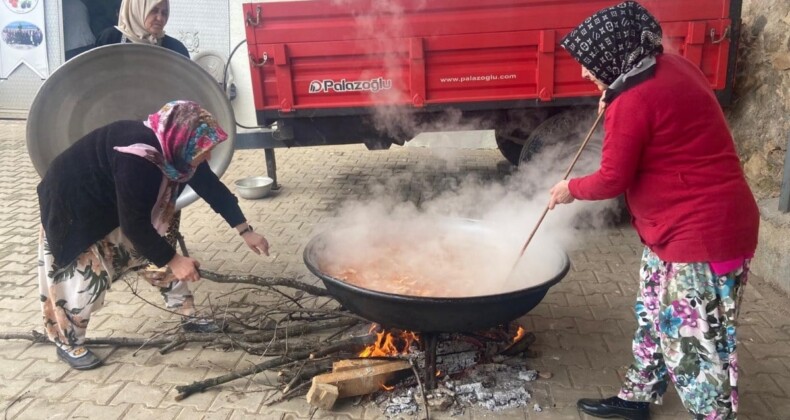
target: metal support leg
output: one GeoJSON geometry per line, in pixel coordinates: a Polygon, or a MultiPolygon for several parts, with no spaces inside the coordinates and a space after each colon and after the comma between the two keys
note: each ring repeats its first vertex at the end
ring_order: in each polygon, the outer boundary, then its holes
{"type": "Polygon", "coordinates": [[[437,370],[437,347],[439,335],[438,333],[423,333],[422,336],[425,346],[425,355],[424,382],[426,390],[434,390],[437,386],[436,374],[437,370]]]}
{"type": "Polygon", "coordinates": [[[268,176],[273,179],[273,190],[279,190],[280,188],[277,181],[275,153],[274,149],[266,148],[265,150],[264,148],[267,173],[268,176]]]}

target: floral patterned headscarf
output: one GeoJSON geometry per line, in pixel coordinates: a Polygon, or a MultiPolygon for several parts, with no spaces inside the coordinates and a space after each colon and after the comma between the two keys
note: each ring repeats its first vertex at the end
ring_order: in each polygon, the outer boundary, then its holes
{"type": "Polygon", "coordinates": [[[197,166],[195,162],[229,137],[210,113],[195,102],[179,100],[167,103],[156,113],[150,115],[144,124],[154,131],[161,147],[161,151],[151,145],[139,143],[124,147],[114,147],[118,152],[136,155],[145,158],[160,168],[164,175],[157,201],[152,213],[152,223],[160,234],[165,234],[175,211],[175,204],[179,190],[179,184],[187,182],[193,176],[197,166]]]}

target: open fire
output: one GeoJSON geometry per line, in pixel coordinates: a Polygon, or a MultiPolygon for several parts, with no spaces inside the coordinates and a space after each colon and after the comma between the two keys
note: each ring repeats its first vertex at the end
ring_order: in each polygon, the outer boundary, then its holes
{"type": "Polygon", "coordinates": [[[471,405],[479,405],[493,411],[526,405],[531,397],[524,384],[537,378],[537,372],[528,370],[522,356],[536,337],[515,323],[511,324],[473,333],[420,333],[395,329],[386,329],[377,324],[372,324],[366,334],[375,336],[375,341],[356,354],[358,358],[336,362],[331,372],[313,378],[313,386],[307,400],[315,406],[330,409],[336,400],[356,395],[377,395],[375,400],[387,415],[413,414],[426,402],[432,410],[460,410],[471,405]]]}
{"type": "Polygon", "coordinates": [[[372,324],[369,333],[375,333],[377,337],[376,342],[366,347],[363,351],[359,353],[359,357],[363,358],[378,357],[391,357],[408,354],[412,344],[419,341],[419,336],[415,333],[408,331],[393,330],[389,331],[382,329],[378,324],[372,324]]]}

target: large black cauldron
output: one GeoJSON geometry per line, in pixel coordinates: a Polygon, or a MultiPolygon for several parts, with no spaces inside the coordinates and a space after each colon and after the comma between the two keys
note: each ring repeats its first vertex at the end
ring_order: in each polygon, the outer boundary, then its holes
{"type": "MultiPolygon", "coordinates": [[[[382,326],[426,333],[437,332],[470,332],[479,331],[509,322],[529,312],[543,299],[550,287],[560,281],[569,271],[569,261],[566,253],[557,245],[544,243],[532,245],[539,246],[544,255],[540,263],[551,264],[553,275],[531,287],[499,294],[458,298],[419,297],[385,293],[356,286],[326,274],[319,269],[321,259],[329,246],[340,246],[335,238],[342,237],[342,230],[322,232],[310,240],[304,251],[304,261],[309,270],[322,280],[329,293],[350,311],[382,326]]],[[[441,229],[460,229],[482,237],[497,235],[494,231],[477,221],[461,219],[452,219],[441,222],[441,229]]],[[[452,285],[452,279],[448,279],[448,286],[452,285]]]]}

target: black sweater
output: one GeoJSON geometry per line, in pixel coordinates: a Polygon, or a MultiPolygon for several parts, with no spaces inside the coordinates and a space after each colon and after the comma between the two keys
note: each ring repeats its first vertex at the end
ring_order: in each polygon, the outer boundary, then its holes
{"type": "MultiPolygon", "coordinates": [[[[95,243],[119,226],[138,252],[156,265],[161,267],[171,260],[176,251],[157,233],[150,220],[164,174],[156,165],[142,157],[113,150],[117,146],[127,146],[137,143],[149,144],[161,150],[156,134],[140,121],[119,121],[97,129],[83,137],[54,160],[37,189],[43,226],[57,267],[64,267],[95,243]]],[[[246,221],[237,199],[210,169],[207,163],[202,163],[187,184],[233,227],[246,221]]]]}
{"type": "MultiPolygon", "coordinates": [[[[115,27],[109,27],[100,33],[96,40],[95,45],[97,47],[110,44],[116,44],[121,43],[123,34],[115,27]]],[[[191,58],[189,52],[185,45],[175,38],[166,35],[162,38],[161,47],[162,47],[178,53],[188,58],[191,58]]]]}

